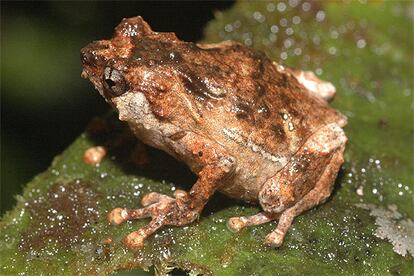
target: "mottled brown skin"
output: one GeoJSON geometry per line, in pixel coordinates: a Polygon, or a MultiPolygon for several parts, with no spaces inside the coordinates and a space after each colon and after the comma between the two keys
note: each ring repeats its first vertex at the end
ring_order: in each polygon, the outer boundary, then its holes
{"type": "Polygon", "coordinates": [[[82,49],[83,77],[90,79],[100,93],[119,113],[120,120],[127,121],[137,137],[145,143],[160,149],[186,163],[199,178],[189,192],[177,191],[174,198],[152,192],[142,199],[143,208],[135,210],[116,208],[107,217],[114,224],[119,224],[127,220],[152,217],[151,222],[143,228],[127,236],[124,243],[131,248],[141,248],[146,237],[164,225],[185,225],[195,220],[210,197],[218,190],[229,196],[262,205],[264,212],[251,217],[230,218],[228,225],[231,230],[237,231],[248,225],[255,225],[279,219],[278,228],[266,237],[265,244],[276,247],[280,245],[294,217],[324,201],[329,196],[338,171],[343,161],[342,157],[346,138],[341,128],[346,124],[346,118],[326,103],[334,96],[335,89],[330,83],[319,80],[312,73],[286,68],[270,60],[262,53],[232,41],[215,44],[198,44],[180,41],[173,33],[159,33],[152,31],[147,23],[139,16],[122,21],[117,27],[113,39],[94,42],[82,49]]]}

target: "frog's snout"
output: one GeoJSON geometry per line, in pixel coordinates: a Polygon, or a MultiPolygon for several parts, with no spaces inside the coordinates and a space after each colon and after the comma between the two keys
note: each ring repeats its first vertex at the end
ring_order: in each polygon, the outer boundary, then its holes
{"type": "Polygon", "coordinates": [[[114,53],[111,47],[111,42],[108,40],[101,40],[99,41],[95,41],[89,44],[85,47],[80,50],[80,56],[83,67],[89,67],[96,68],[103,67],[109,59],[113,58],[114,53]]]}
{"type": "Polygon", "coordinates": [[[81,77],[85,79],[89,79],[92,70],[93,71],[95,68],[95,64],[93,61],[94,57],[93,56],[87,49],[83,48],[81,51],[80,56],[82,64],[83,69],[81,75],[81,77]]]}
{"type": "Polygon", "coordinates": [[[81,75],[82,78],[87,79],[88,77],[87,72],[86,74],[85,70],[82,70],[81,75]]]}
{"type": "Polygon", "coordinates": [[[87,66],[93,65],[93,55],[85,48],[89,48],[87,47],[86,47],[82,49],[81,50],[80,56],[83,67],[84,66],[89,65],[87,66]]]}

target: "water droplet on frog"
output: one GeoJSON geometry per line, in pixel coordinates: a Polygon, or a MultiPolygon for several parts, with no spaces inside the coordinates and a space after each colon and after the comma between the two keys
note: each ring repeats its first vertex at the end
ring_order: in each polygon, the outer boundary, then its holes
{"type": "Polygon", "coordinates": [[[169,53],[169,57],[172,61],[173,60],[176,58],[176,53],[172,52],[169,53]]]}

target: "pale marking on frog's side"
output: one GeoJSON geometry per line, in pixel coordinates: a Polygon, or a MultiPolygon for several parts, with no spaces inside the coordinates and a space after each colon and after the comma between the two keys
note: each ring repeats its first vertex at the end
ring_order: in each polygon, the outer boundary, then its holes
{"type": "Polygon", "coordinates": [[[151,141],[144,141],[155,147],[166,151],[171,154],[170,150],[165,147],[165,140],[169,137],[181,131],[181,129],[170,123],[161,123],[153,113],[150,108],[150,104],[142,92],[128,92],[112,100],[119,112],[119,119],[122,121],[126,121],[130,119],[129,114],[134,114],[133,120],[136,121],[133,123],[129,122],[129,124],[134,133],[142,133],[143,137],[140,138],[144,140],[148,133],[151,133],[151,141]]]}
{"type": "Polygon", "coordinates": [[[268,152],[260,145],[256,143],[249,138],[242,134],[241,131],[235,128],[224,128],[222,131],[226,136],[227,137],[232,140],[239,144],[246,146],[246,147],[251,149],[253,152],[261,154],[265,159],[271,161],[275,163],[280,163],[277,165],[281,166],[285,166],[287,164],[288,160],[288,159],[284,157],[279,157],[272,154],[268,152]]]}
{"type": "Polygon", "coordinates": [[[292,121],[292,117],[290,113],[283,113],[282,118],[283,118],[283,122],[288,124],[287,125],[289,131],[293,131],[295,129],[294,125],[292,121]]]}

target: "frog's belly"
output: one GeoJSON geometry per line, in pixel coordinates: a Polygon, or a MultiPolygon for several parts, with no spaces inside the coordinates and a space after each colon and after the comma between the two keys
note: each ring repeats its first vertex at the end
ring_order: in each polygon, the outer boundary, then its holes
{"type": "Polygon", "coordinates": [[[258,201],[258,195],[262,186],[264,184],[260,182],[250,183],[252,185],[243,185],[247,182],[242,182],[238,183],[234,182],[232,183],[226,183],[219,191],[227,196],[237,199],[240,199],[247,202],[252,203],[257,203],[258,201]]]}
{"type": "Polygon", "coordinates": [[[266,181],[273,176],[285,166],[287,162],[287,158],[274,159],[274,160],[264,158],[260,153],[238,151],[237,167],[232,177],[228,179],[226,183],[220,187],[220,192],[221,192],[230,197],[243,200],[249,202],[257,202],[259,192],[266,181]]]}

